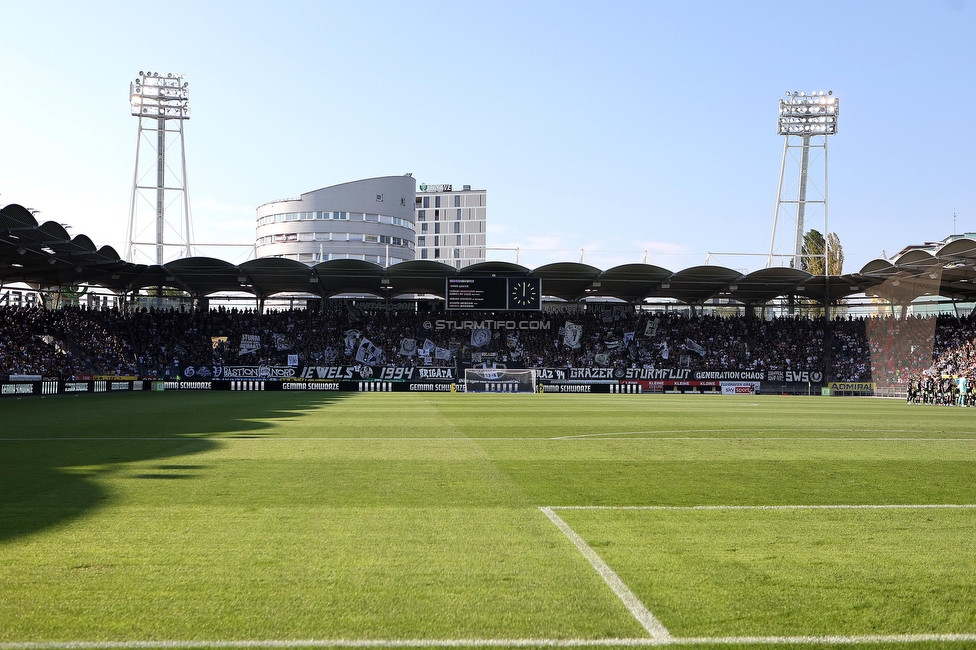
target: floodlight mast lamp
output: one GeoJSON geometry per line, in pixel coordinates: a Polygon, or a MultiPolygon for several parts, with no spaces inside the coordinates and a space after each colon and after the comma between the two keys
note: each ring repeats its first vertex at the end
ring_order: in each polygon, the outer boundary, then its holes
{"type": "MultiPolygon", "coordinates": [[[[839,101],[832,91],[817,91],[810,93],[788,91],[779,101],[779,113],[777,121],[777,132],[785,139],[774,214],[772,234],[766,268],[774,265],[777,224],[779,215],[785,205],[795,204],[796,208],[796,224],[792,260],[793,268],[800,268],[803,256],[804,221],[808,204],[819,204],[823,206],[824,222],[824,237],[826,242],[828,231],[827,186],[827,136],[836,135],[839,115],[839,101]],[[822,200],[808,200],[808,184],[811,147],[823,149],[823,177],[822,200]],[[783,197],[783,187],[789,150],[797,147],[801,148],[799,164],[799,175],[796,200],[788,200],[783,197]]],[[[825,274],[828,273],[828,245],[824,245],[825,274]]]]}
{"type": "Polygon", "coordinates": [[[127,239],[126,260],[133,261],[136,246],[153,246],[155,250],[155,262],[162,265],[165,261],[164,250],[167,245],[181,246],[183,257],[192,254],[192,229],[187,188],[185,146],[183,122],[190,118],[187,83],[183,74],[148,72],[139,71],[139,76],[130,85],[130,100],[131,114],[139,118],[135,164],[127,239]],[[182,242],[175,244],[166,244],[164,240],[166,221],[166,190],[181,192],[182,196],[183,222],[182,227],[173,229],[181,233],[182,242]],[[155,146],[156,154],[156,181],[154,185],[140,185],[140,148],[144,131],[156,130],[155,146]],[[155,240],[151,242],[136,241],[142,236],[137,217],[141,190],[155,190],[155,240]],[[167,167],[166,163],[167,133],[178,133],[181,160],[179,177],[174,185],[167,186],[167,167]],[[179,129],[167,129],[167,123],[176,120],[179,129]]]}

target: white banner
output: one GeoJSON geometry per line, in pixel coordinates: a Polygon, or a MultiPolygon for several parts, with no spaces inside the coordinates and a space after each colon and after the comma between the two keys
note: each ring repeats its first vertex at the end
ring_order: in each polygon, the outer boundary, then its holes
{"type": "Polygon", "coordinates": [[[644,333],[645,337],[651,338],[656,337],[660,322],[660,318],[654,318],[651,322],[647,323],[644,333]]]}
{"type": "Polygon", "coordinates": [[[690,338],[686,338],[685,344],[687,349],[701,356],[705,356],[705,349],[699,344],[695,341],[691,340],[690,338]]]}
{"type": "Polygon", "coordinates": [[[356,348],[356,344],[361,334],[360,330],[353,329],[345,331],[345,356],[352,356],[356,348]]]}
{"type": "Polygon", "coordinates": [[[242,334],[239,351],[239,356],[241,356],[258,351],[261,347],[260,335],[242,334]]]}
{"type": "Polygon", "coordinates": [[[295,346],[284,334],[274,333],[272,337],[275,348],[278,351],[285,351],[290,349],[295,346]]]}
{"type": "Polygon", "coordinates": [[[483,347],[489,344],[491,340],[491,331],[486,328],[482,329],[472,329],[470,342],[472,347],[483,347]]]}
{"type": "Polygon", "coordinates": [[[573,349],[577,349],[581,347],[580,341],[582,334],[582,326],[568,321],[564,325],[564,345],[573,349]]]}
{"type": "Polygon", "coordinates": [[[362,338],[355,359],[359,362],[369,366],[381,365],[383,361],[383,350],[375,345],[366,338],[362,338]]]}
{"type": "Polygon", "coordinates": [[[744,394],[753,395],[758,393],[760,389],[760,382],[731,382],[721,381],[721,390],[723,395],[729,395],[744,394]]]}
{"type": "Polygon", "coordinates": [[[400,356],[411,357],[417,355],[417,343],[416,339],[408,339],[406,338],[401,340],[400,348],[398,353],[400,356]]]}
{"type": "Polygon", "coordinates": [[[662,359],[667,360],[669,359],[670,352],[669,347],[667,341],[665,341],[658,345],[662,359]]]}

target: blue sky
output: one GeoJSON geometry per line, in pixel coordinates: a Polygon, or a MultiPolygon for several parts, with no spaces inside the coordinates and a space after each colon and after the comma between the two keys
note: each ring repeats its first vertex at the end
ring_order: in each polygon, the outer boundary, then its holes
{"type": "MultiPolygon", "coordinates": [[[[830,140],[830,227],[844,243],[848,273],[883,253],[952,234],[954,211],[960,232],[976,230],[976,128],[973,121],[976,8],[963,0],[904,2],[608,2],[604,3],[170,2],[160,5],[125,2],[43,2],[3,3],[0,13],[0,204],[19,203],[40,210],[39,220],[54,220],[123,251],[135,154],[136,118],[129,116],[128,84],[140,70],[185,73],[190,84],[192,119],[186,124],[188,180],[198,242],[251,242],[257,205],[320,187],[371,176],[413,173],[419,182],[465,184],[489,190],[489,247],[521,248],[520,262],[528,266],[581,258],[600,268],[643,260],[675,270],[704,263],[708,251],[764,252],[768,247],[783,141],[775,132],[776,103],[786,90],[833,90],[841,102],[839,133],[830,140]]],[[[759,268],[759,259],[718,258],[733,268],[759,268]]],[[[226,248],[217,255],[241,262],[243,253],[226,248]]],[[[514,253],[496,250],[489,257],[514,261],[514,253]]]]}

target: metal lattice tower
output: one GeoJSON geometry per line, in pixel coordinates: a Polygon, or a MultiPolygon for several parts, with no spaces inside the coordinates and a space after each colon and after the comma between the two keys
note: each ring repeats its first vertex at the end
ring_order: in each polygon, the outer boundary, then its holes
{"type": "Polygon", "coordinates": [[[136,80],[130,84],[131,115],[138,117],[136,157],[126,241],[125,259],[130,262],[162,264],[172,258],[188,257],[192,254],[193,238],[187,183],[184,137],[184,121],[189,119],[188,86],[184,75],[140,71],[136,80]],[[168,164],[178,144],[179,167],[168,164]],[[167,247],[179,249],[177,255],[167,256],[164,252],[167,247]]]}
{"type": "MultiPolygon", "coordinates": [[[[785,137],[770,244],[766,267],[773,267],[777,258],[790,260],[790,266],[802,269],[803,247],[806,224],[813,219],[819,224],[822,216],[824,242],[828,238],[828,136],[836,134],[839,109],[839,101],[832,91],[811,93],[787,92],[785,98],[779,100],[778,134],[785,137]],[[782,236],[777,240],[777,226],[782,217],[783,221],[792,220],[796,226],[792,231],[792,242],[782,236]],[[796,178],[796,183],[786,182],[789,177],[796,178]]],[[[825,244],[824,257],[827,270],[828,250],[825,244]]]]}

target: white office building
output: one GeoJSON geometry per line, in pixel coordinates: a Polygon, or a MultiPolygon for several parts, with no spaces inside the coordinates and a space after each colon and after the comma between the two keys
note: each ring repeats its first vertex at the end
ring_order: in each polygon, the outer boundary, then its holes
{"type": "Polygon", "coordinates": [[[327,187],[303,194],[299,197],[270,202],[257,207],[256,257],[284,257],[311,265],[334,259],[359,259],[386,266],[414,259],[415,235],[415,210],[416,180],[410,175],[364,179],[327,187]]]}
{"type": "Polygon", "coordinates": [[[415,199],[416,247],[416,259],[437,261],[453,266],[458,269],[486,260],[486,190],[472,190],[470,185],[464,185],[460,191],[454,190],[452,185],[432,185],[420,184],[415,199]]]}

